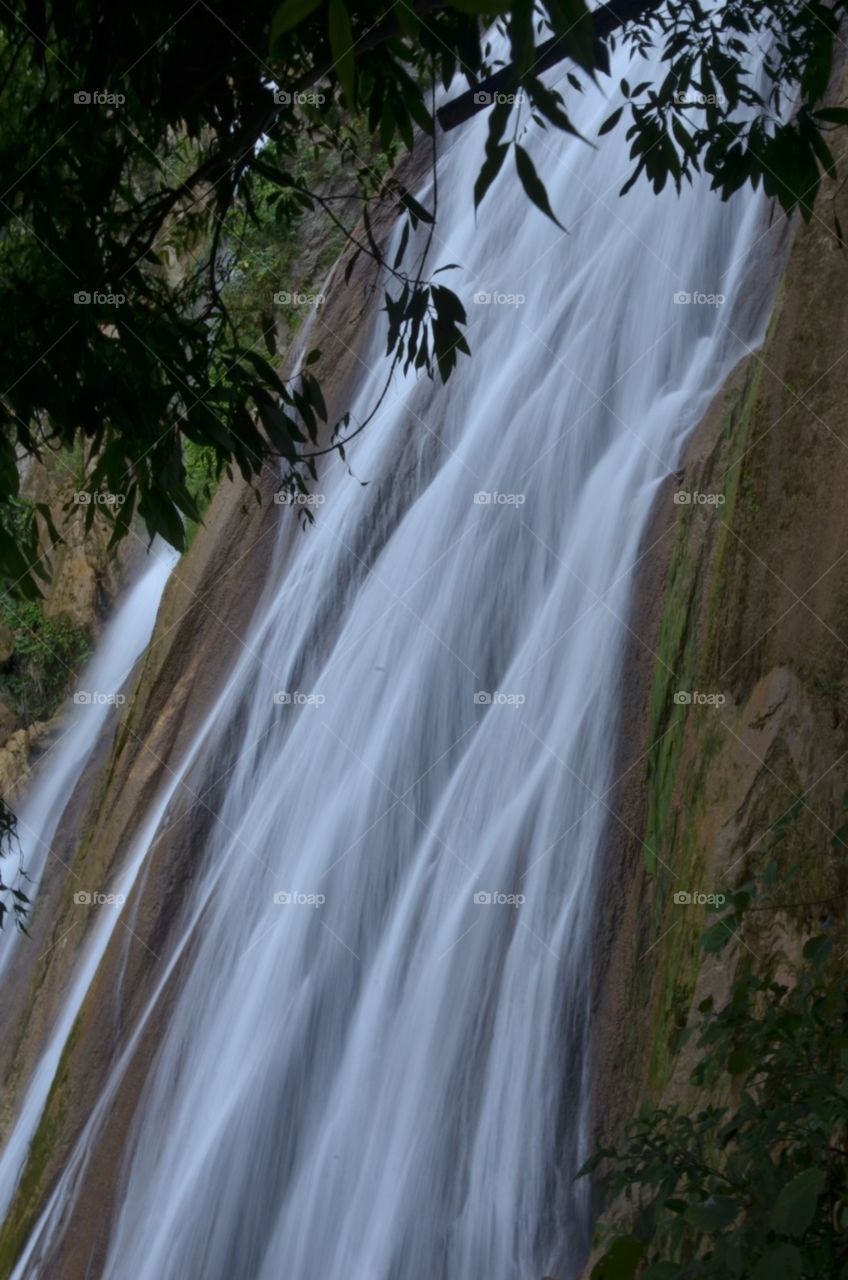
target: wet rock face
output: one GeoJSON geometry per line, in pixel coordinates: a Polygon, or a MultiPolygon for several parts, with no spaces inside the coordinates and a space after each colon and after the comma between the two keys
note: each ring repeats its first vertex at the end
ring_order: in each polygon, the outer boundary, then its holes
{"type": "MultiPolygon", "coordinates": [[[[44,546],[44,560],[52,579],[43,584],[39,610],[42,618],[70,626],[94,641],[120,590],[133,557],[143,553],[141,539],[129,538],[117,555],[108,551],[110,528],[104,520],[96,520],[86,529],[85,507],[73,508],[74,477],[59,462],[45,465],[30,460],[22,470],[22,493],[27,501],[46,503],[63,541],[53,548],[44,546]]],[[[27,775],[49,734],[44,725],[55,726],[57,722],[43,717],[38,723],[19,706],[13,690],[2,680],[19,665],[21,636],[31,637],[34,629],[26,617],[18,618],[18,605],[12,601],[0,621],[0,792],[8,804],[18,798],[27,775]]],[[[67,693],[67,683],[63,678],[62,687],[45,687],[46,702],[56,706],[67,693]]]]}
{"type": "Polygon", "coordinates": [[[49,598],[45,604],[45,614],[49,617],[67,616],[76,626],[90,627],[95,620],[98,591],[98,576],[96,568],[84,547],[80,546],[69,550],[62,558],[49,598]]]}
{"type": "Polygon", "coordinates": [[[6,744],[17,727],[17,718],[13,709],[4,701],[0,699],[0,745],[6,744]]]}
{"type": "MultiPolygon", "coordinates": [[[[13,805],[21,798],[31,767],[52,738],[54,731],[58,729],[58,718],[48,721],[38,721],[31,725],[17,729],[13,727],[0,753],[0,791],[7,802],[13,805]]],[[[4,705],[0,702],[0,717],[4,705]]]]}
{"type": "Polygon", "coordinates": [[[54,519],[65,540],[49,557],[53,580],[46,586],[43,607],[45,617],[54,618],[64,616],[76,626],[96,632],[118,594],[125,575],[128,561],[143,549],[140,540],[130,538],[119,549],[117,556],[107,551],[110,529],[104,520],[97,519],[88,530],[85,526],[84,509],[69,516],[63,506],[68,496],[63,489],[53,496],[54,519]]]}

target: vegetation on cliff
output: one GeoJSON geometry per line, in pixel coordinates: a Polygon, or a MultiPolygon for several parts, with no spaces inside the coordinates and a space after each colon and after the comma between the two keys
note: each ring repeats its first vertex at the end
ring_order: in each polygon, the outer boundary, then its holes
{"type": "MultiPolygon", "coordinates": [[[[627,1229],[616,1233],[593,1270],[593,1280],[723,1280],[728,1277],[768,1280],[848,1275],[848,999],[832,927],[811,936],[794,964],[780,947],[771,953],[767,967],[758,964],[752,951],[726,1002],[703,999],[685,1037],[695,1036],[702,1054],[691,1076],[696,1096],[690,1106],[646,1106],[627,1128],[624,1144],[601,1146],[582,1171],[584,1176],[605,1165],[599,1185],[602,1196],[627,1221],[627,1229]]],[[[728,908],[704,935],[703,946],[713,954],[742,932],[747,912],[778,912],[784,905],[775,900],[788,891],[786,870],[773,861],[760,887],[748,882],[732,895],[728,908]]],[[[793,911],[805,906],[800,894],[791,903],[793,911]]]]}
{"type": "Polygon", "coordinates": [[[74,677],[91,654],[91,637],[87,630],[76,625],[66,616],[46,617],[39,603],[27,602],[13,607],[6,605],[0,616],[13,639],[13,652],[0,671],[0,696],[13,707],[21,724],[31,724],[36,721],[49,719],[58,709],[74,677]]]}

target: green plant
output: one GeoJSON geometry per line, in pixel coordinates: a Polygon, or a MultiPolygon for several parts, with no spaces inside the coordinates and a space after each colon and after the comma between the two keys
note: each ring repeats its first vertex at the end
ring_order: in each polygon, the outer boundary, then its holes
{"type": "Polygon", "coordinates": [[[218,485],[222,468],[217,454],[213,447],[198,445],[188,440],[185,451],[185,464],[187,488],[197,506],[198,520],[187,520],[186,529],[186,543],[191,544],[218,485]]]}
{"type": "Polygon", "coordinates": [[[617,1237],[592,1273],[596,1280],[641,1276],[646,1280],[702,1280],[735,1277],[765,1280],[848,1275],[848,994],[829,960],[833,940],[825,934],[809,939],[795,983],[787,984],[748,975],[735,984],[730,1001],[717,1010],[709,999],[700,1005],[699,1043],[705,1050],[692,1079],[699,1088],[724,1083],[737,1099],[731,1106],[708,1105],[691,1116],[674,1107],[644,1112],[629,1128],[624,1149],[601,1148],[580,1172],[588,1173],[604,1159],[612,1166],[600,1181],[605,1199],[623,1195],[633,1214],[628,1232],[617,1237]]]}
{"type": "MultiPolygon", "coordinates": [[[[750,953],[724,1004],[704,999],[684,1037],[696,1036],[701,1055],[690,1081],[704,1096],[704,1105],[687,1112],[676,1106],[643,1109],[627,1129],[623,1145],[601,1145],[577,1176],[586,1176],[603,1167],[598,1183],[602,1201],[622,1212],[628,1226],[610,1239],[592,1274],[595,1280],[726,1280],[794,1280],[848,1276],[848,991],[835,949],[835,927],[831,916],[824,930],[809,937],[796,964],[777,946],[759,966],[750,953]]],[[[702,942],[707,953],[719,953],[741,929],[749,913],[834,908],[840,892],[821,902],[783,901],[792,878],[779,877],[773,861],[759,886],[748,881],[729,897],[727,911],[706,930],[702,942]]],[[[783,838],[801,809],[795,804],[774,827],[775,843],[783,838]]],[[[833,844],[843,852],[848,829],[843,826],[833,844]]]]}
{"type": "Polygon", "coordinates": [[[0,611],[3,620],[15,635],[15,649],[6,669],[0,675],[0,689],[23,724],[50,718],[58,708],[71,682],[91,654],[91,639],[86,629],[76,625],[64,615],[53,618],[46,617],[39,603],[29,601],[16,605],[6,602],[0,611]]]}

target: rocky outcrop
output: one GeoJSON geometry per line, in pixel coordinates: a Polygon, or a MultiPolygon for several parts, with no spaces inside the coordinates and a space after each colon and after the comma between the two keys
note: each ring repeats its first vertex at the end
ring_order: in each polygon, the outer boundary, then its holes
{"type": "Polygon", "coordinates": [[[848,253],[840,247],[832,216],[848,218],[848,194],[832,184],[811,223],[797,228],[766,342],[731,376],[690,443],[681,474],[670,478],[645,541],[647,555],[632,622],[637,638],[629,662],[630,712],[616,811],[627,820],[631,838],[615,825],[598,947],[597,1122],[606,1133],[617,1133],[643,1102],[688,1102],[695,1047],[684,1033],[705,996],[723,997],[751,953],[766,962],[779,942],[790,950],[827,914],[847,931],[848,867],[832,836],[844,824],[848,777],[848,688],[844,676],[848,637],[848,402],[846,395],[848,253]],[[681,893],[723,893],[762,871],[772,854],[771,827],[794,806],[798,814],[775,854],[786,873],[797,867],[799,891],[786,895],[798,904],[757,917],[719,957],[706,957],[698,942],[709,920],[703,907],[678,900],[681,893]],[[679,491],[702,494],[702,502],[674,503],[679,491]]]}
{"type": "MultiPolygon", "coordinates": [[[[69,457],[46,454],[43,462],[30,461],[23,469],[21,495],[26,503],[45,504],[63,540],[53,546],[43,526],[43,563],[50,580],[41,582],[40,618],[61,622],[79,633],[81,651],[95,642],[102,623],[141,550],[140,540],[129,540],[116,555],[107,549],[112,530],[102,517],[86,525],[87,505],[73,500],[81,487],[69,457]]],[[[0,793],[5,803],[13,805],[58,722],[34,721],[5,686],[7,674],[17,667],[27,669],[28,656],[21,656],[34,631],[32,619],[22,606],[8,601],[4,606],[8,619],[0,624],[0,793]]],[[[59,660],[51,702],[58,707],[75,673],[59,660]]]]}

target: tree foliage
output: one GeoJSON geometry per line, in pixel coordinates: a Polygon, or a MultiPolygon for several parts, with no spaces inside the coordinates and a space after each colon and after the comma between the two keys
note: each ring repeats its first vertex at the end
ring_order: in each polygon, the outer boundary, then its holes
{"type": "MultiPolygon", "coordinates": [[[[848,996],[836,936],[836,917],[827,913],[838,901],[805,904],[773,861],[759,884],[749,880],[732,895],[726,909],[702,937],[705,952],[714,954],[739,935],[749,912],[815,909],[826,927],[809,937],[796,964],[777,945],[765,964],[749,950],[727,1000],[718,1005],[711,996],[701,1002],[685,1037],[696,1037],[701,1054],[690,1082],[704,1100],[683,1111],[679,1106],[644,1107],[619,1145],[600,1145],[579,1176],[603,1169],[599,1182],[600,1198],[626,1220],[626,1228],[615,1233],[592,1272],[593,1280],[793,1280],[848,1276],[848,996]]],[[[798,813],[790,810],[774,834],[778,841],[798,813]]],[[[833,841],[843,854],[846,828],[833,841]]]]}
{"type": "MultiPolygon", "coordinates": [[[[0,500],[17,494],[19,457],[85,441],[88,487],[125,498],[121,505],[91,504],[124,537],[135,515],[179,548],[198,512],[185,472],[185,442],[214,449],[221,464],[253,480],[268,459],[277,459],[286,482],[303,487],[316,477],[316,460],[363,427],[344,418],[327,425],[320,386],[308,358],[296,377],[281,381],[271,351],[248,339],[225,298],[246,221],[270,210],[283,237],[299,210],[319,207],[384,274],[390,362],[448,377],[466,346],[463,305],[446,283],[428,275],[428,245],[405,233],[401,253],[388,264],[372,228],[379,208],[394,208],[409,227],[432,226],[437,210],[419,203],[391,168],[399,148],[436,147],[435,84],[508,85],[512,92],[475,107],[489,111],[490,128],[473,197],[480,202],[512,149],[516,176],[539,209],[557,218],[522,137],[529,127],[574,131],[566,99],[608,71],[610,49],[624,40],[636,65],[655,49],[664,74],[623,83],[635,177],[644,173],[658,192],[670,177],[678,186],[704,167],[723,198],[749,180],[810,217],[822,173],[835,169],[827,135],[846,114],[819,106],[828,84],[842,4],[724,3],[705,10],[696,0],[617,0],[593,14],[583,0],[463,0],[372,6],[340,0],[286,0],[279,6],[206,0],[178,15],[160,0],[143,5],[15,0],[3,10],[0,55],[5,190],[0,197],[0,269],[6,290],[0,333],[9,372],[0,402],[0,500]],[[306,155],[338,156],[350,177],[349,197],[364,220],[357,229],[304,180],[306,155]],[[564,92],[542,81],[540,68],[568,59],[564,92]],[[752,75],[754,45],[769,49],[763,74],[752,75]],[[406,245],[415,245],[415,260],[405,266],[406,245]]],[[[8,589],[33,598],[38,592],[35,570],[43,543],[61,535],[38,512],[27,531],[0,523],[0,571],[8,589]]]]}

